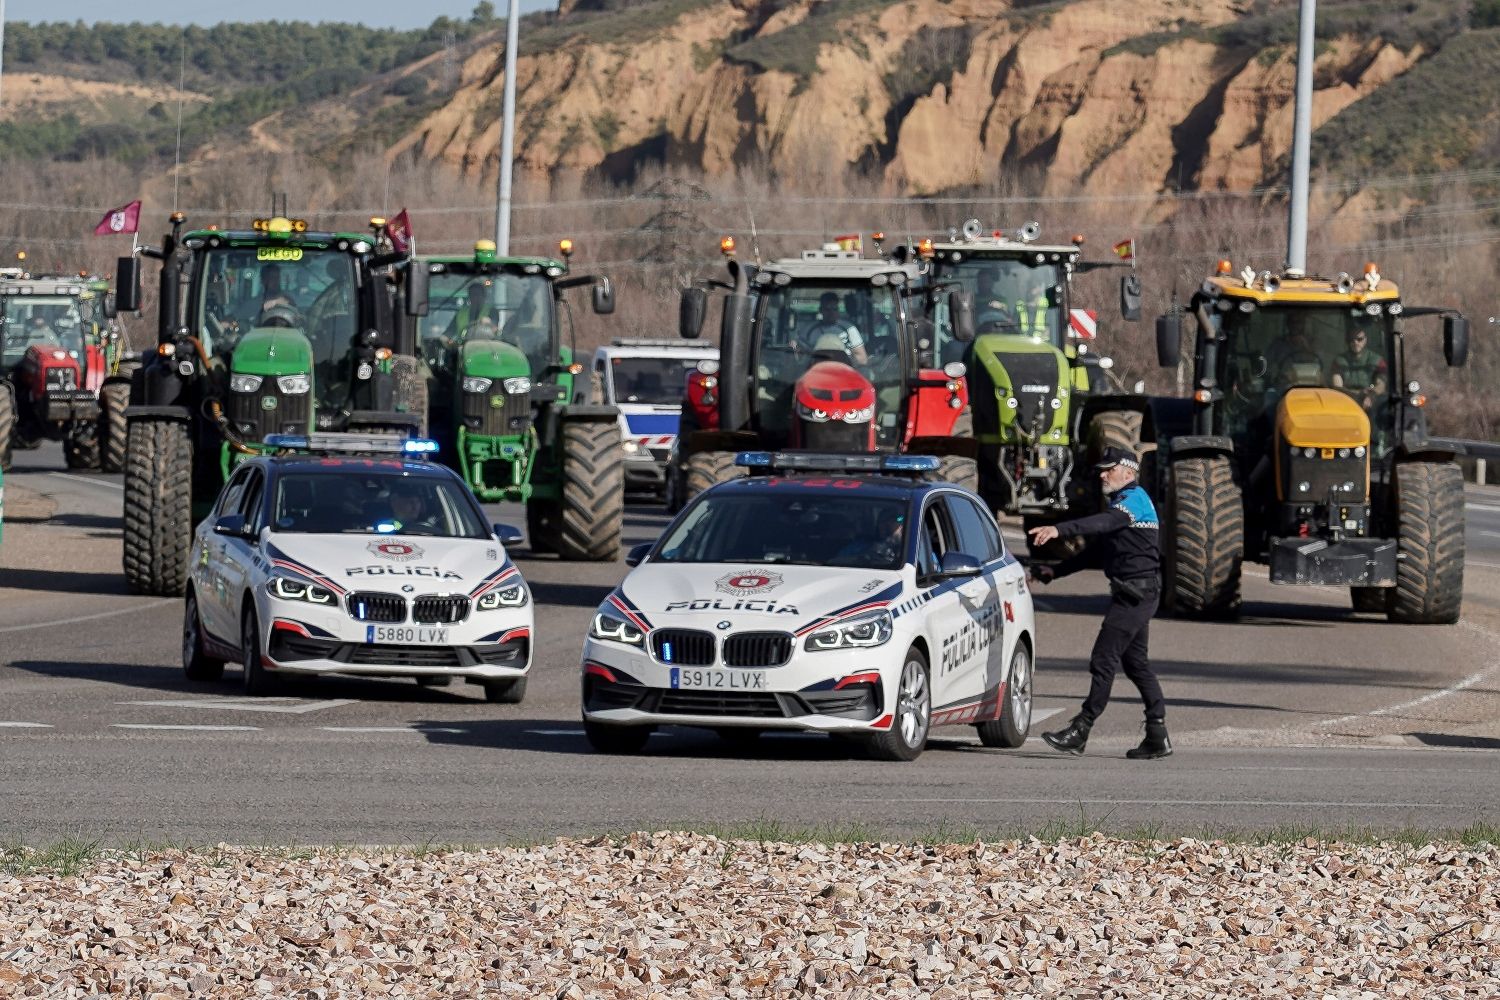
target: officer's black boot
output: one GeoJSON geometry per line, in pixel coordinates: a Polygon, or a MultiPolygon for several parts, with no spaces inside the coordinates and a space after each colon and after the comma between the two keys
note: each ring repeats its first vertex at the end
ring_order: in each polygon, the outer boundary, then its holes
{"type": "Polygon", "coordinates": [[[1173,750],[1164,720],[1147,719],[1145,725],[1145,736],[1140,744],[1126,753],[1127,758],[1134,760],[1157,759],[1171,755],[1173,750]]]}
{"type": "Polygon", "coordinates": [[[1076,755],[1082,755],[1085,750],[1092,722],[1082,714],[1074,717],[1064,729],[1054,732],[1044,732],[1042,735],[1045,742],[1056,750],[1076,755]]]}

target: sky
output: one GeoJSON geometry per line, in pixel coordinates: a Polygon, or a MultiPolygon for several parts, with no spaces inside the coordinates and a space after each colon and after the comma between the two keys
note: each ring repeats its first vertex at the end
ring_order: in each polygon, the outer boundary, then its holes
{"type": "MultiPolygon", "coordinates": [[[[466,19],[474,9],[476,0],[258,0],[251,4],[231,6],[198,0],[101,0],[0,0],[7,21],[96,21],[212,25],[220,22],[254,20],[351,21],[375,27],[415,28],[428,26],[438,15],[466,19]]],[[[521,12],[556,8],[556,0],[521,0],[521,12]]],[[[503,16],[509,0],[492,0],[498,12],[503,16]]]]}

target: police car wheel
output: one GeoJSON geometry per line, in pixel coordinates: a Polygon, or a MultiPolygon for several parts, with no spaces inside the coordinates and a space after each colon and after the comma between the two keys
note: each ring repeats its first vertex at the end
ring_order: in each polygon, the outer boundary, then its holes
{"type": "Polygon", "coordinates": [[[981,723],[976,726],[981,743],[986,747],[1005,748],[1017,748],[1025,744],[1032,715],[1033,683],[1032,661],[1029,649],[1021,642],[1017,642],[1011,661],[1011,669],[1002,700],[1000,718],[981,723]]]}
{"type": "Polygon", "coordinates": [[[224,661],[205,655],[199,610],[195,594],[190,590],[187,595],[185,605],[182,653],[184,672],[189,681],[216,681],[221,679],[225,665],[224,661]]]}
{"type": "Polygon", "coordinates": [[[907,652],[897,687],[897,702],[890,728],[869,738],[867,745],[870,755],[877,759],[895,761],[911,761],[916,759],[925,747],[931,724],[931,693],[927,659],[915,645],[907,652]]]}
{"type": "Polygon", "coordinates": [[[599,753],[624,754],[632,754],[640,752],[645,746],[654,728],[650,726],[623,726],[606,724],[584,719],[585,735],[592,748],[599,753]]]}
{"type": "Polygon", "coordinates": [[[524,698],[527,686],[527,677],[518,679],[497,681],[488,681],[483,684],[486,702],[496,704],[520,704],[524,698]]]}
{"type": "Polygon", "coordinates": [[[242,623],[242,633],[241,646],[243,657],[242,661],[244,690],[247,695],[258,696],[269,694],[275,683],[268,675],[262,663],[262,649],[257,617],[253,608],[247,608],[242,623]]]}

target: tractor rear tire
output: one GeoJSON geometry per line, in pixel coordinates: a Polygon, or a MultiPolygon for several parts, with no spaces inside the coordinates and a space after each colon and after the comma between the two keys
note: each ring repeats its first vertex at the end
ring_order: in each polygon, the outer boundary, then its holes
{"type": "Polygon", "coordinates": [[[97,469],[100,463],[99,429],[97,421],[74,423],[69,429],[64,440],[64,456],[66,465],[69,469],[82,470],[97,469]]]}
{"type": "Polygon", "coordinates": [[[563,426],[562,494],[560,512],[560,529],[555,540],[560,558],[573,561],[614,561],[620,556],[624,506],[623,450],[619,425],[616,421],[602,422],[566,421],[563,426]]]}
{"type": "Polygon", "coordinates": [[[1181,616],[1231,617],[1237,614],[1241,603],[1240,585],[1244,543],[1243,508],[1240,488],[1234,481],[1231,463],[1225,456],[1199,457],[1173,462],[1170,469],[1163,546],[1165,578],[1164,595],[1168,611],[1181,616]]]}
{"type": "Polygon", "coordinates": [[[683,475],[684,489],[681,499],[683,506],[702,492],[719,483],[743,476],[743,472],[734,465],[734,453],[726,451],[702,451],[690,455],[685,464],[683,475]]]}
{"type": "Polygon", "coordinates": [[[129,404],[130,384],[122,382],[107,383],[101,388],[99,397],[100,413],[98,420],[99,468],[105,473],[119,473],[124,471],[127,447],[127,425],[125,417],[125,410],[129,404]]]}
{"type": "Polygon", "coordinates": [[[132,592],[160,596],[181,596],[186,584],[193,527],[192,510],[192,483],[193,453],[187,425],[176,421],[140,420],[129,425],[124,487],[123,569],[132,592]]]}
{"type": "Polygon", "coordinates": [[[1461,612],[1465,554],[1465,514],[1462,476],[1457,466],[1450,463],[1412,462],[1396,466],[1398,533],[1397,585],[1390,594],[1387,611],[1390,621],[1417,624],[1450,624],[1457,621],[1461,612]]]}
{"type": "Polygon", "coordinates": [[[1133,411],[1115,410],[1098,413],[1091,418],[1086,439],[1090,466],[1097,462],[1106,447],[1122,448],[1138,456],[1140,449],[1141,415],[1133,411]]]}
{"type": "Polygon", "coordinates": [[[945,482],[961,487],[977,494],[979,486],[979,477],[978,464],[975,459],[961,456],[944,455],[940,457],[940,468],[934,472],[925,474],[924,479],[930,482],[945,482]]]}
{"type": "Polygon", "coordinates": [[[12,447],[16,424],[16,413],[13,394],[9,383],[0,382],[0,471],[9,471],[12,464],[12,447]]]}

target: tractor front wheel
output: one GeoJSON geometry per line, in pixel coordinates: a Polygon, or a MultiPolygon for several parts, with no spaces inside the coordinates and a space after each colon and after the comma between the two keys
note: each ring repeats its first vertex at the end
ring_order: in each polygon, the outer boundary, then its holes
{"type": "Polygon", "coordinates": [[[1390,621],[1419,624],[1451,624],[1458,620],[1461,608],[1465,555],[1465,516],[1463,482],[1458,467],[1450,463],[1410,462],[1396,466],[1398,530],[1397,585],[1390,594],[1387,611],[1390,621]]]}
{"type": "Polygon", "coordinates": [[[940,457],[940,468],[934,472],[925,474],[924,479],[933,482],[944,482],[956,485],[975,493],[979,491],[979,477],[978,464],[975,459],[961,456],[945,455],[940,457]]]}
{"type": "Polygon", "coordinates": [[[1238,613],[1243,552],[1243,504],[1229,459],[1223,455],[1174,461],[1169,471],[1163,548],[1165,577],[1164,596],[1168,611],[1179,615],[1229,617],[1238,613]]]}
{"type": "Polygon", "coordinates": [[[187,424],[168,420],[139,420],[129,425],[124,487],[123,569],[132,592],[161,596],[179,596],[184,594],[192,535],[192,450],[187,424]]]}
{"type": "Polygon", "coordinates": [[[734,464],[734,453],[726,451],[702,451],[690,455],[685,464],[683,475],[684,487],[681,500],[684,505],[702,492],[717,484],[743,475],[734,464]]]}
{"type": "Polygon", "coordinates": [[[16,423],[16,412],[12,392],[9,383],[0,382],[0,471],[8,471],[12,464],[12,446],[16,423]]]}
{"type": "Polygon", "coordinates": [[[99,468],[107,473],[119,473],[124,470],[127,447],[127,425],[124,412],[129,403],[130,384],[122,382],[107,383],[101,388],[99,400],[100,410],[97,435],[99,450],[99,468]]]}
{"type": "Polygon", "coordinates": [[[562,490],[559,531],[556,536],[557,551],[563,559],[578,561],[612,561],[620,556],[624,506],[623,448],[619,425],[616,421],[602,422],[567,421],[563,426],[562,490]]]}
{"type": "Polygon", "coordinates": [[[86,470],[98,468],[100,463],[99,429],[97,421],[75,422],[68,430],[64,442],[64,456],[66,465],[69,469],[86,470]]]}

